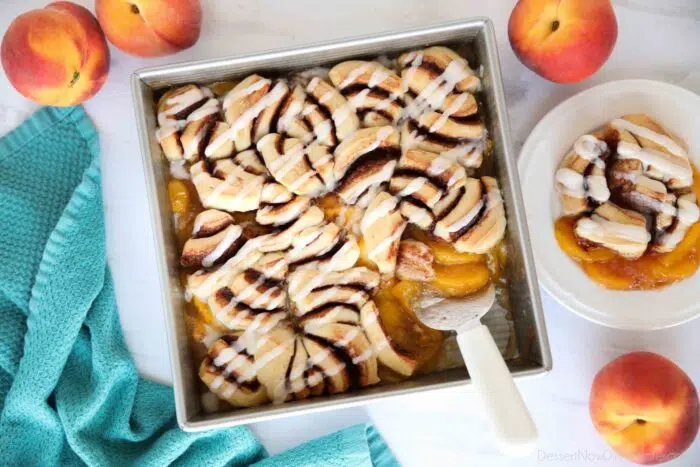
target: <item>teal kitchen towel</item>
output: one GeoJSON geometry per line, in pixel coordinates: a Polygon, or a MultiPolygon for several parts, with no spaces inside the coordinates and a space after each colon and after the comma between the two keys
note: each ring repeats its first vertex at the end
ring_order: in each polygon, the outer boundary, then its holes
{"type": "MultiPolygon", "coordinates": [[[[246,427],[197,433],[183,433],[176,424],[171,388],[139,378],[122,336],[112,282],[106,260],[97,132],[81,107],[65,108],[43,108],[0,141],[0,464],[5,465],[222,465],[248,465],[266,458],[266,452],[246,427]]],[[[372,426],[358,425],[265,461],[265,466],[288,465],[294,453],[305,452],[302,465],[395,465],[395,460],[379,435],[372,426]]]]}
{"type": "Polygon", "coordinates": [[[381,436],[373,425],[359,424],[320,438],[313,440],[302,445],[256,463],[253,467],[283,467],[288,466],[301,467],[353,467],[357,466],[394,467],[399,465],[381,436]]]}

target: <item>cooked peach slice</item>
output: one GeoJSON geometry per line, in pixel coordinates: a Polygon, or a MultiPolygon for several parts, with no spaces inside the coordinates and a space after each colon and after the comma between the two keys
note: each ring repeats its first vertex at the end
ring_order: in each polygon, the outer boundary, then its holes
{"type": "Polygon", "coordinates": [[[608,268],[605,263],[594,263],[590,262],[581,264],[586,274],[593,280],[604,287],[615,290],[629,290],[634,288],[634,278],[629,276],[618,274],[608,268]]]}
{"type": "Polygon", "coordinates": [[[387,288],[381,290],[375,297],[375,302],[377,306],[383,327],[393,343],[400,349],[408,354],[417,361],[417,365],[419,369],[434,359],[440,350],[444,339],[443,333],[427,327],[420,322],[413,311],[413,307],[405,308],[395,295],[394,288],[399,287],[403,300],[418,292],[410,284],[398,285],[402,283],[411,281],[401,281],[391,289],[387,288]]]}
{"type": "Polygon", "coordinates": [[[490,273],[486,264],[480,263],[470,263],[450,266],[437,264],[434,266],[436,278],[429,284],[434,288],[442,295],[448,297],[464,297],[481,289],[488,284],[490,277],[490,273]]]}
{"type": "Polygon", "coordinates": [[[416,303],[423,290],[423,286],[419,281],[401,280],[391,288],[391,292],[394,297],[404,309],[411,310],[415,310],[416,303]]]}
{"type": "Polygon", "coordinates": [[[482,254],[477,254],[462,252],[458,252],[453,245],[443,240],[437,239],[429,239],[426,243],[431,249],[437,263],[445,265],[454,265],[474,263],[485,262],[486,256],[482,254]]]}

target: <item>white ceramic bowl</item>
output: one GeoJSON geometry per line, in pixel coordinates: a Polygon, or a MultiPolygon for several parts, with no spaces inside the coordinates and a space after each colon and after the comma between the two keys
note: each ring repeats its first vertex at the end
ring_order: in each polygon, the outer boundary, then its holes
{"type": "Polygon", "coordinates": [[[607,290],[589,279],[576,263],[565,255],[557,245],[554,235],[554,221],[560,216],[560,204],[554,188],[553,176],[561,159],[579,136],[600,127],[614,118],[631,113],[645,113],[658,120],[664,127],[680,136],[687,144],[691,159],[696,166],[700,166],[700,97],[692,92],[667,83],[644,80],[622,80],[597,86],[572,97],[549,112],[536,126],[523,146],[519,161],[519,173],[540,284],[565,307],[594,322],[622,329],[651,330],[673,326],[690,320],[700,315],[700,271],[690,278],[659,290],[630,292],[607,290]]]}

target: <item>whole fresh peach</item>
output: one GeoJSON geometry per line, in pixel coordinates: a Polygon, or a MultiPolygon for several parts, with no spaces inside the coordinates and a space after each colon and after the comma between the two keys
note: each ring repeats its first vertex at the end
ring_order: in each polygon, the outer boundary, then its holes
{"type": "Polygon", "coordinates": [[[590,76],[602,66],[611,54],[617,38],[617,22],[610,0],[519,0],[510,17],[508,28],[509,38],[513,50],[523,64],[544,78],[561,83],[567,83],[580,81],[590,76]]]}
{"type": "Polygon", "coordinates": [[[109,69],[109,51],[103,34],[95,17],[84,7],[69,2],[62,1],[53,3],[42,9],[32,10],[17,17],[10,25],[3,38],[0,48],[0,55],[3,68],[11,84],[24,96],[44,105],[65,106],[75,105],[93,96],[104,85],[109,69]]]}
{"type": "Polygon", "coordinates": [[[118,48],[130,54],[144,57],[168,55],[187,48],[196,43],[199,37],[202,18],[201,0],[96,0],[96,9],[97,17],[109,41],[118,48]]]}
{"type": "Polygon", "coordinates": [[[590,414],[596,429],[618,454],[638,464],[656,464],[676,458],[688,448],[696,437],[700,423],[700,409],[698,395],[692,381],[677,365],[660,355],[649,352],[634,352],[619,357],[608,364],[597,374],[593,382],[589,404],[590,414]]]}

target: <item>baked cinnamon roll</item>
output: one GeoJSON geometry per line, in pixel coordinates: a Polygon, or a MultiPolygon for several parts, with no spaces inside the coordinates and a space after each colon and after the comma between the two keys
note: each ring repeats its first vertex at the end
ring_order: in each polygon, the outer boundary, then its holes
{"type": "Polygon", "coordinates": [[[576,222],[575,234],[589,243],[605,246],[628,259],[638,259],[651,246],[651,251],[665,253],[672,251],[680,242],[689,228],[698,220],[698,208],[694,194],[690,190],[693,180],[693,170],[682,142],[649,117],[642,114],[632,114],[613,120],[600,131],[580,137],[576,142],[573,149],[563,160],[555,176],[565,215],[585,215],[576,222]]]}
{"type": "Polygon", "coordinates": [[[285,250],[291,246],[294,239],[298,234],[308,228],[321,225],[324,221],[324,215],[322,210],[315,206],[312,206],[305,211],[297,218],[284,225],[279,226],[274,232],[256,238],[257,248],[264,252],[281,251],[285,250]]]}
{"type": "Polygon", "coordinates": [[[206,210],[198,215],[195,220],[192,236],[184,245],[180,262],[183,267],[203,267],[207,268],[220,263],[231,257],[243,244],[243,230],[239,225],[235,225],[232,216],[225,212],[214,210],[206,210]]]}
{"type": "Polygon", "coordinates": [[[305,195],[313,197],[320,195],[325,189],[324,182],[312,167],[302,142],[293,138],[285,138],[278,134],[273,133],[262,138],[257,145],[258,150],[262,155],[266,166],[274,178],[291,192],[298,195],[305,195]]]}
{"type": "MultiPolygon", "coordinates": [[[[415,94],[419,95],[429,87],[440,88],[443,95],[448,95],[453,92],[458,94],[467,93],[474,93],[480,89],[480,81],[465,59],[449,48],[440,46],[436,46],[406,53],[399,56],[398,62],[402,69],[402,77],[406,86],[415,94]]],[[[464,105],[455,115],[460,117],[469,115],[474,112],[471,105],[464,105]]],[[[434,107],[444,109],[452,103],[440,101],[440,106],[434,107]]]]}
{"type": "Polygon", "coordinates": [[[450,49],[443,47],[431,47],[426,49],[401,55],[397,61],[402,68],[402,77],[406,93],[405,97],[406,105],[404,113],[407,119],[402,128],[402,147],[407,148],[417,148],[441,154],[459,162],[465,167],[471,169],[480,167],[483,160],[486,133],[484,125],[478,118],[474,118],[478,111],[478,105],[472,93],[480,88],[480,80],[469,67],[466,61],[450,49]]]}
{"type": "Polygon", "coordinates": [[[606,160],[610,158],[611,152],[606,142],[602,139],[603,133],[599,132],[595,134],[585,135],[577,139],[572,150],[563,159],[555,175],[555,185],[560,195],[564,215],[575,215],[594,208],[598,205],[607,201],[611,197],[606,178],[606,160]]]}
{"type": "Polygon", "coordinates": [[[675,212],[671,215],[662,212],[657,214],[656,229],[656,238],[653,246],[653,250],[660,253],[666,253],[674,250],[683,239],[690,228],[694,224],[700,219],[700,211],[697,204],[696,196],[692,191],[677,197],[669,198],[675,201],[675,212]],[[661,215],[671,219],[660,219],[661,215]]]}
{"type": "Polygon", "coordinates": [[[292,241],[292,249],[288,251],[286,256],[287,260],[292,267],[302,267],[308,269],[321,269],[325,271],[343,270],[352,267],[359,257],[359,247],[355,238],[351,233],[343,233],[335,223],[325,223],[320,226],[310,227],[299,232],[292,241]]]}
{"type": "Polygon", "coordinates": [[[292,273],[289,279],[289,293],[294,306],[293,311],[304,328],[304,343],[312,360],[322,368],[325,375],[333,374],[340,369],[347,370],[348,379],[332,380],[330,391],[344,390],[352,386],[365,386],[378,383],[376,358],[362,328],[358,326],[360,308],[370,300],[370,293],[378,286],[379,278],[377,274],[364,268],[356,268],[340,272],[331,272],[321,275],[310,269],[300,269],[292,273]]]}
{"type": "Polygon", "coordinates": [[[386,192],[380,192],[370,203],[365,212],[360,225],[368,258],[375,263],[380,273],[393,276],[395,271],[400,239],[406,226],[406,222],[399,210],[399,199],[386,192]]]}
{"type": "Polygon", "coordinates": [[[158,126],[156,137],[167,159],[172,161],[184,159],[190,161],[198,159],[201,155],[220,117],[221,105],[208,88],[191,85],[187,85],[167,92],[163,96],[159,101],[157,118],[158,126]]]}
{"type": "Polygon", "coordinates": [[[397,260],[396,273],[397,278],[404,280],[410,280],[422,282],[427,282],[435,279],[435,272],[433,268],[434,257],[432,252],[428,246],[421,242],[414,240],[402,240],[399,245],[397,260]]]}
{"type": "Polygon", "coordinates": [[[639,160],[645,168],[645,174],[654,179],[664,181],[670,189],[678,189],[690,187],[693,181],[693,174],[686,150],[675,136],[670,134],[659,124],[644,114],[632,114],[612,121],[609,126],[618,132],[619,140],[617,147],[617,158],[624,160],[639,160]]]}
{"type": "Polygon", "coordinates": [[[313,395],[322,394],[326,389],[326,379],[321,370],[310,362],[309,356],[301,336],[297,335],[287,323],[281,323],[259,341],[255,351],[255,359],[266,363],[258,368],[258,377],[266,388],[269,398],[274,402],[279,403],[288,400],[301,400],[313,395]]]}
{"type": "Polygon", "coordinates": [[[402,116],[403,106],[402,98],[403,92],[401,78],[395,73],[378,62],[369,61],[351,60],[336,65],[329,72],[329,77],[333,84],[348,100],[352,109],[356,111],[362,122],[363,126],[368,127],[390,125],[397,122],[402,116]]]}
{"type": "Polygon", "coordinates": [[[189,297],[195,297],[205,302],[219,289],[227,285],[236,275],[250,267],[262,258],[263,254],[256,247],[255,242],[250,241],[246,241],[233,256],[220,265],[216,265],[211,268],[200,269],[186,277],[186,295],[189,297]]]}
{"type": "Polygon", "coordinates": [[[277,110],[290,92],[287,83],[283,80],[273,81],[254,74],[246,78],[227,93],[223,101],[223,109],[226,121],[229,127],[210,142],[205,151],[206,156],[210,157],[223,146],[233,141],[236,151],[240,152],[249,148],[263,137],[271,132],[271,127],[278,114],[277,110]]]}
{"type": "Polygon", "coordinates": [[[437,220],[433,233],[440,238],[453,242],[456,251],[482,254],[494,247],[503,237],[506,225],[505,212],[499,188],[495,179],[491,177],[483,177],[479,179],[467,178],[465,186],[448,193],[434,208],[437,220]]]}
{"type": "Polygon", "coordinates": [[[407,148],[416,148],[439,154],[444,157],[460,163],[464,167],[471,170],[479,168],[483,162],[485,147],[486,130],[481,122],[456,122],[450,119],[442,120],[440,115],[434,112],[430,112],[422,115],[418,121],[409,120],[403,124],[401,132],[402,147],[407,148]]]}
{"type": "Polygon", "coordinates": [[[235,274],[231,280],[223,287],[217,290],[208,302],[213,317],[227,329],[265,332],[269,330],[286,317],[286,292],[281,284],[287,272],[287,264],[282,253],[270,253],[260,257],[257,261],[244,270],[235,274]]]}
{"type": "Polygon", "coordinates": [[[390,180],[400,154],[399,135],[393,127],[385,126],[358,130],[349,138],[337,147],[335,151],[335,159],[334,174],[338,184],[336,192],[346,204],[355,204],[360,196],[370,188],[390,180]]]}
{"type": "Polygon", "coordinates": [[[259,207],[263,184],[266,178],[247,171],[231,159],[222,159],[210,164],[204,161],[198,162],[191,166],[190,171],[192,180],[202,204],[206,208],[218,209],[233,212],[243,212],[255,210],[259,207]]]}
{"type": "Polygon", "coordinates": [[[647,223],[644,216],[634,211],[621,208],[610,202],[606,202],[597,207],[590,216],[579,219],[576,224],[575,231],[577,236],[594,244],[598,244],[615,251],[622,256],[629,259],[635,259],[641,257],[646,250],[651,238],[650,234],[647,229],[647,223]]]}
{"type": "Polygon", "coordinates": [[[334,147],[355,132],[359,127],[359,120],[354,110],[348,101],[338,90],[325,80],[315,77],[309,81],[306,90],[308,101],[303,111],[311,123],[315,134],[315,141],[324,145],[334,147]]]}
{"type": "Polygon", "coordinates": [[[288,224],[298,218],[311,207],[311,198],[304,196],[296,196],[287,191],[283,186],[276,183],[270,183],[264,186],[262,196],[261,206],[256,213],[256,222],[262,225],[282,226],[288,224]],[[284,194],[277,193],[278,190],[283,190],[284,194]],[[286,201],[277,202],[282,199],[286,201]]]}
{"type": "Polygon", "coordinates": [[[253,358],[235,335],[226,335],[219,339],[210,347],[207,355],[200,365],[199,375],[204,384],[217,396],[235,407],[251,407],[265,403],[268,399],[267,392],[260,382],[257,376],[258,371],[255,365],[253,358]]]}

